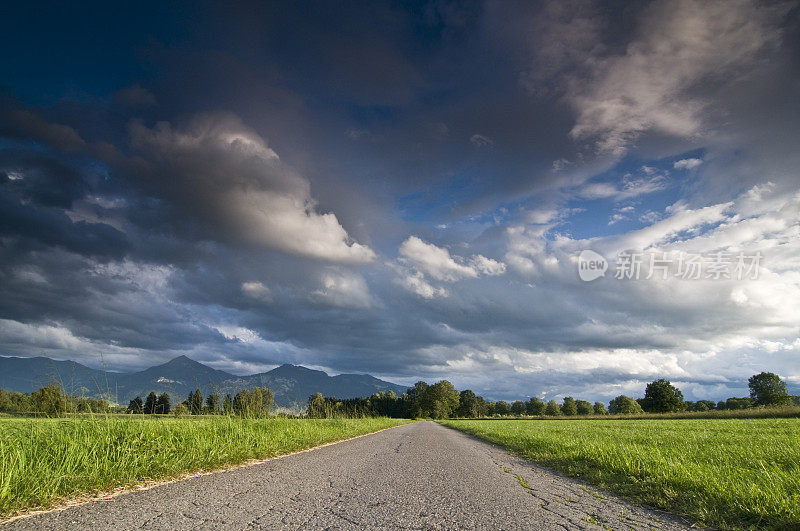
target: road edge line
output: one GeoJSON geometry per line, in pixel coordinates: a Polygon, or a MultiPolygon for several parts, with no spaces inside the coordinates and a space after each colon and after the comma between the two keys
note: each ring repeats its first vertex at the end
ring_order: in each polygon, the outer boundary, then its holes
{"type": "Polygon", "coordinates": [[[37,509],[32,511],[6,518],[0,517],[0,526],[42,514],[58,512],[96,502],[109,500],[124,494],[150,490],[159,486],[179,482],[198,477],[221,473],[266,463],[272,461],[316,450],[330,446],[377,434],[381,432],[413,424],[418,421],[411,420],[411,422],[388,427],[375,431],[340,440],[325,443],[300,450],[263,459],[250,460],[237,464],[214,469],[189,472],[172,477],[158,480],[147,481],[138,485],[123,487],[118,487],[95,495],[84,497],[77,497],[67,500],[62,504],[46,509],[37,509]]]}

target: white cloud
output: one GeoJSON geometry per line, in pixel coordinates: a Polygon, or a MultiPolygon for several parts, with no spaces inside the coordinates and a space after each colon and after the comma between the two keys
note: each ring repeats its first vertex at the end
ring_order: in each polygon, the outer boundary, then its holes
{"type": "Polygon", "coordinates": [[[470,258],[469,262],[471,267],[487,276],[495,276],[504,274],[506,271],[506,265],[505,263],[488,258],[479,254],[470,258]]]}
{"type": "Polygon", "coordinates": [[[262,283],[257,281],[251,281],[249,282],[243,282],[241,285],[242,292],[250,298],[264,302],[271,302],[272,298],[270,289],[262,283]]]}
{"type": "Polygon", "coordinates": [[[455,261],[448,250],[426,242],[415,236],[410,236],[399,247],[400,260],[436,280],[448,282],[452,282],[466,278],[475,278],[479,275],[475,269],[469,266],[455,261]]]}
{"type": "Polygon", "coordinates": [[[163,121],[150,130],[138,121],[130,126],[132,144],[141,157],[137,162],[136,174],[147,180],[147,187],[161,187],[170,198],[220,233],[222,238],[321,260],[346,263],[362,263],[372,261],[376,256],[371,249],[352,240],[333,213],[317,213],[315,200],[311,196],[309,182],[282,163],[277,155],[257,133],[243,125],[237,117],[226,114],[209,114],[196,117],[187,128],[178,130],[163,121]]]}
{"type": "Polygon", "coordinates": [[[416,271],[404,271],[399,278],[399,283],[408,290],[426,299],[431,299],[437,297],[444,297],[448,296],[447,290],[442,287],[436,287],[427,282],[423,274],[416,271]]]}
{"type": "Polygon", "coordinates": [[[569,97],[578,113],[577,121],[570,134],[577,139],[596,138],[598,150],[620,154],[641,133],[649,130],[681,137],[690,137],[701,132],[704,126],[704,114],[712,101],[692,95],[691,88],[710,79],[720,82],[733,82],[746,74],[757,61],[759,51],[780,37],[772,26],[776,12],[784,9],[745,2],[684,0],[680,2],[656,2],[647,9],[637,31],[638,37],[629,43],[624,53],[605,57],[596,56],[585,63],[591,65],[590,80],[571,79],[569,97]]]}
{"type": "Polygon", "coordinates": [[[622,181],[620,186],[614,183],[588,183],[581,186],[576,192],[579,197],[590,200],[597,199],[613,198],[616,202],[660,191],[666,188],[668,184],[667,179],[661,175],[654,175],[651,173],[644,177],[636,178],[627,175],[622,181]]]}
{"type": "Polygon", "coordinates": [[[613,213],[608,222],[608,226],[614,225],[615,224],[621,221],[628,219],[627,217],[622,214],[618,213],[613,213]]]}
{"type": "MultiPolygon", "coordinates": [[[[790,195],[771,190],[770,185],[761,185],[742,194],[733,201],[690,209],[684,201],[665,209],[664,218],[646,227],[619,235],[577,240],[531,227],[512,227],[507,230],[508,265],[525,279],[535,275],[548,290],[562,293],[563,300],[580,300],[574,316],[575,326],[561,322],[570,332],[561,331],[556,342],[567,355],[565,365],[571,358],[583,359],[574,351],[595,348],[598,344],[615,345],[608,355],[609,363],[618,355],[620,361],[632,356],[649,356],[655,352],[667,357],[676,355],[685,374],[663,372],[673,376],[704,380],[712,376],[744,378],[763,369],[797,373],[791,353],[797,351],[800,316],[800,191],[790,195]],[[746,256],[763,255],[757,279],[686,280],[675,278],[629,281],[613,278],[616,253],[628,249],[709,254],[719,252],[742,253],[746,256]],[[589,287],[577,279],[574,258],[582,249],[595,249],[612,261],[609,275],[589,287]],[[549,268],[544,266],[549,258],[555,259],[549,268]],[[623,355],[624,345],[632,351],[623,355]]],[[[647,263],[642,267],[642,279],[647,273],[647,263]]],[[[614,367],[603,366],[597,370],[609,370],[614,367]]],[[[698,393],[708,388],[699,386],[698,393]]]]}
{"type": "Polygon", "coordinates": [[[690,238],[696,235],[702,228],[726,220],[731,211],[734,202],[729,202],[696,209],[682,209],[674,212],[668,217],[643,228],[626,233],[616,238],[607,239],[608,252],[615,254],[620,251],[631,249],[640,249],[645,250],[668,242],[677,237],[684,235],[684,238],[690,238]]]}
{"type": "Polygon", "coordinates": [[[256,331],[243,327],[232,325],[218,325],[213,327],[227,339],[233,341],[237,341],[247,344],[256,342],[262,339],[256,331]]]}
{"type": "Polygon", "coordinates": [[[452,256],[448,250],[426,242],[415,236],[410,236],[400,245],[398,261],[406,267],[399,270],[401,284],[409,290],[425,298],[447,296],[447,290],[441,287],[434,287],[425,277],[442,282],[454,282],[465,279],[477,278],[481,275],[492,276],[503,275],[506,271],[506,264],[479,254],[474,255],[467,259],[452,256]]]}
{"type": "Polygon", "coordinates": [[[331,305],[346,308],[366,309],[372,307],[374,302],[364,278],[357,274],[334,271],[328,271],[321,276],[321,287],[314,291],[312,295],[317,299],[331,305]]]}
{"type": "Polygon", "coordinates": [[[689,158],[687,159],[683,159],[675,162],[672,166],[676,169],[690,170],[695,168],[699,166],[703,163],[703,159],[693,158],[689,158]]]}

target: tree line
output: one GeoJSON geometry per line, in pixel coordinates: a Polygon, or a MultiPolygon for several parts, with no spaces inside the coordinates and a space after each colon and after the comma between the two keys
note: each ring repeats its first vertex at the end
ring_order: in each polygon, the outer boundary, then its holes
{"type": "MultiPolygon", "coordinates": [[[[468,418],[522,416],[574,416],[680,412],[684,411],[735,410],[759,407],[779,407],[800,404],[800,397],[789,395],[785,383],[776,374],[763,372],[749,378],[750,397],[731,397],[724,401],[699,400],[695,402],[684,400],[682,392],[665,378],[648,383],[643,397],[637,399],[624,395],[617,396],[608,404],[578,400],[568,396],[561,401],[551,400],[546,402],[535,397],[524,401],[489,401],[469,390],[458,391],[446,379],[431,385],[421,381],[400,396],[392,392],[378,394],[365,398],[341,399],[325,397],[318,393],[309,398],[305,415],[314,418],[383,416],[398,418],[442,418],[457,417],[468,418]]],[[[0,412],[23,414],[59,415],[66,413],[110,413],[124,411],[143,414],[217,414],[262,417],[269,415],[274,405],[274,392],[264,387],[243,390],[233,395],[227,393],[221,401],[219,393],[213,392],[204,399],[200,389],[191,392],[185,400],[173,408],[169,393],[156,394],[153,390],[144,399],[137,397],[130,401],[127,409],[120,408],[103,399],[67,395],[56,382],[31,393],[22,393],[0,389],[0,412]]]]}
{"type": "Polygon", "coordinates": [[[219,392],[211,392],[204,401],[202,393],[199,388],[189,394],[187,398],[173,409],[171,405],[171,396],[167,393],[157,394],[152,390],[143,401],[140,395],[131,400],[126,411],[133,414],[167,414],[171,412],[176,416],[189,414],[194,415],[236,415],[248,417],[265,417],[269,415],[274,405],[274,392],[265,387],[256,387],[239,391],[235,395],[227,394],[221,401],[219,392]]]}
{"type": "Polygon", "coordinates": [[[607,409],[604,403],[576,399],[570,396],[564,397],[562,401],[550,400],[546,402],[536,397],[523,401],[489,401],[469,390],[458,391],[449,381],[443,380],[431,385],[421,380],[400,397],[392,392],[376,394],[366,398],[341,399],[326,397],[319,393],[309,397],[306,411],[307,417],[318,418],[380,416],[400,418],[431,418],[438,419],[455,417],[466,418],[521,416],[552,416],[625,415],[645,413],[663,413],[689,411],[723,410],[800,405],[800,397],[788,395],[785,383],[776,374],[763,372],[748,379],[750,397],[739,398],[733,397],[723,401],[716,402],[709,400],[685,401],[682,392],[665,379],[655,380],[646,386],[644,397],[636,399],[625,395],[618,396],[610,401],[607,409]]]}
{"type": "Polygon", "coordinates": [[[190,393],[187,399],[173,407],[171,398],[168,393],[157,394],[152,390],[144,400],[138,396],[131,400],[126,408],[114,405],[109,400],[68,395],[58,383],[53,383],[31,393],[24,393],[0,389],[0,411],[5,413],[56,416],[68,413],[119,413],[123,412],[135,414],[165,414],[172,413],[177,416],[188,414],[217,414],[236,415],[248,417],[267,417],[274,407],[274,394],[270,389],[263,387],[242,390],[234,395],[227,394],[221,402],[219,393],[212,392],[203,400],[202,392],[198,389],[190,393]]]}
{"type": "Polygon", "coordinates": [[[22,393],[0,389],[0,412],[20,414],[37,414],[53,416],[66,413],[112,413],[114,409],[108,400],[94,398],[73,396],[66,394],[58,383],[53,383],[31,393],[22,393]]]}

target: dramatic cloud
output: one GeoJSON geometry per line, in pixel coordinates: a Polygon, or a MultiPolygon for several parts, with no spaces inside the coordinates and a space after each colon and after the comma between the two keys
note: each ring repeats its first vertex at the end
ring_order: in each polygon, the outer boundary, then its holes
{"type": "Polygon", "coordinates": [[[575,82],[570,91],[570,97],[578,113],[577,122],[570,133],[575,139],[596,138],[598,150],[621,154],[641,132],[652,131],[683,137],[699,135],[708,125],[703,118],[714,101],[700,88],[706,86],[716,91],[728,83],[735,83],[746,77],[758,60],[760,51],[776,44],[779,34],[774,27],[784,6],[760,6],[751,2],[732,2],[726,1],[704,2],[685,0],[680,2],[655,2],[643,14],[636,36],[626,47],[624,53],[595,57],[589,69],[592,82],[587,84],[575,82]]]}
{"type": "Polygon", "coordinates": [[[235,116],[214,114],[196,117],[185,130],[175,130],[163,121],[150,130],[139,122],[132,123],[130,130],[133,148],[141,158],[136,161],[134,172],[144,177],[148,189],[156,189],[203,222],[213,231],[222,231],[223,237],[313,258],[338,262],[359,263],[371,261],[375,256],[373,250],[352,241],[333,213],[317,214],[315,201],[311,198],[309,182],[281,163],[276,153],[255,133],[246,127],[235,116]]]}
{"type": "MultiPolygon", "coordinates": [[[[65,358],[119,370],[142,368],[182,354],[233,372],[253,372],[289,362],[340,372],[366,372],[407,384],[444,377],[493,399],[638,396],[652,378],[670,378],[692,399],[746,395],[746,377],[763,370],[777,372],[800,394],[800,150],[798,8],[790,3],[730,1],[656,1],[621,5],[593,2],[433,4],[422,11],[395,4],[295,6],[258,3],[223,9],[193,6],[188,16],[157,6],[145,26],[100,51],[38,31],[50,14],[23,12],[4,36],[8,50],[27,50],[0,62],[5,81],[0,96],[0,354],[65,358]],[[608,260],[606,275],[585,283],[578,274],[578,255],[589,249],[608,260]],[[759,257],[758,276],[735,274],[741,257],[759,257]],[[617,274],[632,256],[638,257],[639,280],[617,274]],[[687,257],[713,275],[685,279],[687,257]],[[211,23],[220,30],[200,41],[195,29],[211,23]],[[50,52],[58,45],[63,61],[53,64],[50,52]]],[[[68,27],[88,34],[120,14],[77,5],[68,27]]]]}
{"type": "Polygon", "coordinates": [[[439,281],[453,282],[465,278],[474,278],[478,276],[478,272],[472,267],[456,262],[448,250],[425,242],[416,236],[412,236],[403,242],[399,249],[401,261],[439,281]]]}
{"type": "Polygon", "coordinates": [[[448,250],[426,242],[415,236],[411,236],[403,242],[399,249],[399,261],[407,267],[401,270],[401,284],[411,291],[425,298],[432,298],[436,296],[447,296],[448,292],[445,288],[433,286],[426,280],[426,276],[436,281],[452,283],[463,279],[476,278],[482,275],[493,276],[502,275],[506,270],[506,264],[478,254],[471,257],[467,260],[460,257],[453,257],[448,250]]]}

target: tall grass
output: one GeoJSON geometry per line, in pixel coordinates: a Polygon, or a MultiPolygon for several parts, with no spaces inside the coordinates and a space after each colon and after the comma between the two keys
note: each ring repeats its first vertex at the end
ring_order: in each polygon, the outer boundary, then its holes
{"type": "Polygon", "coordinates": [[[97,492],[121,486],[131,486],[145,481],[173,477],[189,472],[214,469],[255,459],[267,458],[409,422],[404,420],[381,418],[318,420],[312,419],[252,419],[222,416],[184,418],[110,417],[86,417],[63,419],[18,419],[0,418],[0,515],[6,516],[29,509],[47,507],[61,499],[97,492]]]}
{"type": "Polygon", "coordinates": [[[754,527],[759,528],[800,529],[800,421],[793,419],[731,419],[649,420],[600,420],[588,422],[580,420],[522,420],[513,422],[489,420],[466,421],[450,420],[441,423],[503,446],[525,457],[644,503],[691,517],[706,525],[727,529],[754,527]]]}

